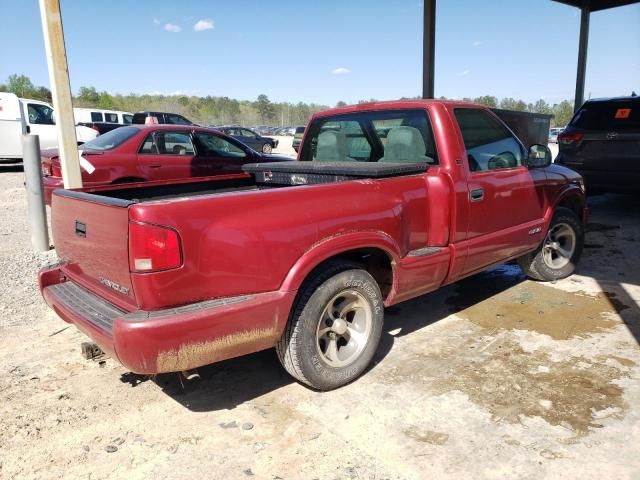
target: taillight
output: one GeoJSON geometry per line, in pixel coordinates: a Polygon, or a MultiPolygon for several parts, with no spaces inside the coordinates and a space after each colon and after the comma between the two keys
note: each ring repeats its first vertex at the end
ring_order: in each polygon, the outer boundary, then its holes
{"type": "Polygon", "coordinates": [[[558,135],[558,142],[564,145],[570,145],[576,142],[578,142],[583,139],[583,134],[578,132],[574,133],[564,133],[564,132],[558,135]]]}
{"type": "Polygon", "coordinates": [[[51,164],[49,160],[48,159],[41,162],[41,167],[42,175],[43,177],[50,176],[51,176],[51,164]]]}
{"type": "Polygon", "coordinates": [[[179,267],[182,263],[182,258],[180,240],[178,233],[172,229],[143,223],[131,222],[129,225],[129,256],[130,270],[133,272],[148,272],[172,269],[179,267]]]}

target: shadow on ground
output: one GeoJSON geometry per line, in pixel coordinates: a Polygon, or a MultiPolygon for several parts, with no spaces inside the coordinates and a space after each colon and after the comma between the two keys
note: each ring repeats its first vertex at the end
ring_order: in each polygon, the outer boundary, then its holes
{"type": "Polygon", "coordinates": [[[5,173],[10,173],[23,172],[23,164],[21,163],[0,163],[0,174],[5,173]]]}

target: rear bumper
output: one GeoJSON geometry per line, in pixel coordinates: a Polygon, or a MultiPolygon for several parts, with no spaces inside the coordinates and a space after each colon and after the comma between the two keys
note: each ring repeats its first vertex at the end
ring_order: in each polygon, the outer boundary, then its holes
{"type": "Polygon", "coordinates": [[[71,281],[66,281],[58,266],[40,271],[40,288],[46,303],[64,320],[75,325],[98,344],[106,352],[133,372],[144,374],[152,374],[188,370],[219,361],[269,348],[275,345],[287,321],[295,292],[271,292],[205,301],[167,310],[126,312],[71,281]]]}

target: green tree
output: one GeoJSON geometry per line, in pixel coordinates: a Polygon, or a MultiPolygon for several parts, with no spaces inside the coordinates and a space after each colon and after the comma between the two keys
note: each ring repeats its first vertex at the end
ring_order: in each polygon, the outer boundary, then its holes
{"type": "Polygon", "coordinates": [[[474,102],[478,103],[483,104],[490,108],[497,108],[498,104],[498,100],[497,97],[488,95],[484,95],[474,99],[474,102]]]}
{"type": "Polygon", "coordinates": [[[549,104],[548,105],[544,99],[539,99],[539,100],[534,103],[534,104],[530,106],[529,110],[532,112],[537,113],[548,114],[552,114],[552,108],[549,104]]]}
{"type": "Polygon", "coordinates": [[[98,97],[97,107],[104,109],[113,109],[114,107],[114,103],[113,98],[108,92],[104,91],[103,91],[99,93],[99,99],[98,97]]]}
{"type": "Polygon", "coordinates": [[[51,103],[52,101],[52,95],[51,91],[47,88],[42,86],[36,88],[34,92],[34,98],[40,100],[45,101],[51,103]]]}
{"type": "Polygon", "coordinates": [[[567,125],[573,116],[573,107],[572,103],[567,100],[565,100],[560,103],[553,106],[552,113],[556,116],[553,120],[553,125],[563,127],[567,125]]]}
{"type": "Polygon", "coordinates": [[[336,103],[335,107],[342,107],[347,106],[347,103],[341,100],[336,103]]]}
{"type": "Polygon", "coordinates": [[[84,102],[92,106],[96,105],[100,99],[100,95],[99,94],[94,87],[86,87],[82,86],[84,87],[80,87],[78,94],[78,98],[84,102]]]}
{"type": "Polygon", "coordinates": [[[23,75],[13,74],[8,77],[6,86],[8,91],[14,93],[20,97],[30,97],[34,94],[35,88],[29,77],[23,75]]]}
{"type": "Polygon", "coordinates": [[[275,118],[275,111],[273,105],[265,94],[262,94],[257,97],[256,106],[257,110],[262,122],[265,123],[275,118]]]}

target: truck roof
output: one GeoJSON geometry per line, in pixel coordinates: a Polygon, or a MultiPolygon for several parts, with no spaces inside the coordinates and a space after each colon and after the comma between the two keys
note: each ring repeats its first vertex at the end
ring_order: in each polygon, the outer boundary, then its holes
{"type": "Polygon", "coordinates": [[[395,100],[385,101],[367,102],[341,107],[336,107],[314,114],[312,118],[329,116],[355,112],[392,109],[424,108],[429,105],[434,104],[440,104],[449,107],[471,106],[475,107],[488,108],[484,105],[478,103],[453,100],[429,99],[409,99],[407,100],[395,100]]]}

